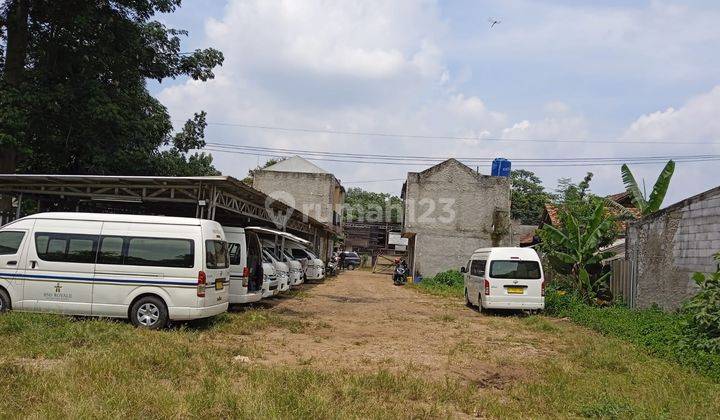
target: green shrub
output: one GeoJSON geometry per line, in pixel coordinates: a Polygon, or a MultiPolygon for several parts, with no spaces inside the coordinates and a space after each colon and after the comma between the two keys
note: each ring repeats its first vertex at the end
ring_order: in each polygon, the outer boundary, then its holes
{"type": "Polygon", "coordinates": [[[444,296],[463,296],[464,290],[464,278],[463,274],[456,270],[449,270],[449,271],[438,273],[434,277],[424,278],[418,286],[422,290],[432,294],[444,296]]]}
{"type": "MultiPolygon", "coordinates": [[[[692,332],[693,338],[693,343],[699,348],[718,353],[720,353],[720,265],[715,273],[708,275],[701,273],[695,273],[693,278],[700,287],[700,292],[693,297],[684,305],[684,309],[687,313],[689,317],[689,327],[692,332]]],[[[715,260],[720,263],[720,253],[715,254],[715,260]]]]}
{"type": "Polygon", "coordinates": [[[604,334],[627,340],[645,349],[648,353],[692,368],[720,382],[720,353],[696,346],[693,330],[689,327],[692,315],[686,312],[666,313],[657,308],[635,310],[619,305],[604,307],[596,307],[585,304],[581,298],[576,295],[548,288],[546,295],[546,313],[558,317],[568,318],[575,322],[604,334]]]}
{"type": "Polygon", "coordinates": [[[430,279],[431,282],[448,286],[464,286],[464,278],[463,274],[456,270],[449,270],[449,271],[438,273],[434,277],[430,279]]]}

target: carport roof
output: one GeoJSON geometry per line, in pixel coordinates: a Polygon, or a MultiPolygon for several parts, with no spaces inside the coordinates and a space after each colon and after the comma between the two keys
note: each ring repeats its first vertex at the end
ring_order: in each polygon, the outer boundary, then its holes
{"type": "MultiPolygon", "coordinates": [[[[265,207],[269,196],[231,176],[192,176],[188,177],[154,176],[92,175],[15,174],[0,174],[0,193],[25,193],[33,195],[62,195],[87,197],[91,198],[95,196],[111,197],[119,191],[129,193],[131,189],[156,188],[154,189],[173,188],[181,189],[190,187],[210,186],[247,202],[255,206],[265,207]]],[[[291,219],[297,223],[302,222],[329,232],[333,232],[329,226],[277,200],[272,200],[272,208],[283,211],[292,210],[291,219]]],[[[150,201],[159,197],[139,195],[138,198],[150,201]]],[[[182,199],[177,197],[177,201],[195,199],[186,194],[182,199]]],[[[173,201],[173,198],[164,198],[165,201],[173,201]]]]}

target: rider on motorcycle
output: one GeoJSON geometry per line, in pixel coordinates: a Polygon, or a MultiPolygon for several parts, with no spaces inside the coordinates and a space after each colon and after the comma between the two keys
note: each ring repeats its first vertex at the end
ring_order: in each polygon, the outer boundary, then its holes
{"type": "Polygon", "coordinates": [[[404,259],[396,258],[394,262],[395,262],[395,268],[393,276],[393,282],[397,285],[401,285],[406,283],[406,278],[408,271],[407,263],[404,259]]]}

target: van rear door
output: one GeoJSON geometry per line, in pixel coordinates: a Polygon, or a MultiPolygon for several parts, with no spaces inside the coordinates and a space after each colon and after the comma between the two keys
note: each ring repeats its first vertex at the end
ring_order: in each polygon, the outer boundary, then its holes
{"type": "Polygon", "coordinates": [[[206,307],[221,304],[229,301],[229,277],[230,279],[228,244],[224,239],[205,239],[204,243],[205,251],[205,279],[206,283],[205,288],[204,304],[200,305],[206,307]]]}
{"type": "Polygon", "coordinates": [[[507,300],[521,302],[528,298],[536,299],[541,296],[542,290],[542,270],[539,262],[532,260],[522,260],[518,258],[509,258],[511,259],[491,260],[489,270],[489,276],[491,284],[491,295],[507,297],[507,300]]]}

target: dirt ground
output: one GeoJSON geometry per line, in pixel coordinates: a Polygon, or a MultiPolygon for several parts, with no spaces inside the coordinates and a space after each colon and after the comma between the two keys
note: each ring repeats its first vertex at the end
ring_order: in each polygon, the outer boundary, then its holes
{"type": "Polygon", "coordinates": [[[320,284],[308,285],[300,293],[271,301],[271,311],[285,317],[303,322],[309,327],[293,332],[279,328],[245,337],[257,350],[253,362],[267,364],[308,365],[322,369],[343,369],[374,371],[381,368],[391,371],[414,371],[431,378],[457,377],[484,387],[502,388],[504,384],[531,374],[523,366],[527,360],[551,356],[563,343],[553,343],[553,337],[529,329],[521,323],[522,315],[487,315],[468,308],[458,299],[441,298],[421,293],[411,288],[393,286],[390,276],[361,271],[347,271],[320,284]]]}

